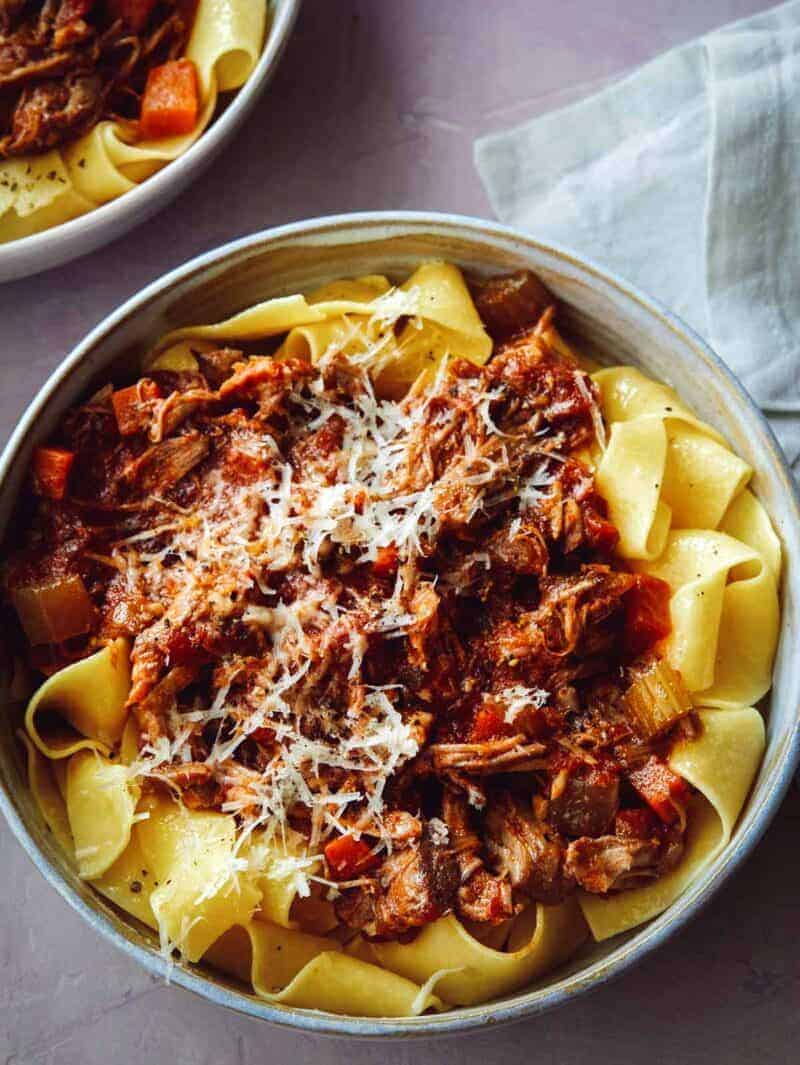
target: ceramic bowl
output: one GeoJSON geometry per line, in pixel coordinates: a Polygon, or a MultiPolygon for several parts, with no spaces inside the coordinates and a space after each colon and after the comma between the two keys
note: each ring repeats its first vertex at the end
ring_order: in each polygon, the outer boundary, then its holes
{"type": "MultiPolygon", "coordinates": [[[[628,362],[673,385],[699,416],[718,428],[755,470],[753,486],[770,515],[784,546],[782,631],[769,710],[766,753],[752,791],[729,846],[664,914],[629,934],[586,948],[565,966],[527,988],[495,1002],[438,1015],[404,1019],[359,1019],[271,1005],[201,965],[173,965],[169,979],[211,1001],[272,1022],[304,1030],[352,1036],[425,1036],[458,1033],[531,1016],[570,1001],[632,966],[689,921],[754,848],[778,807],[799,757],[800,662],[794,651],[800,626],[800,514],[794,481],[768,425],[745,391],[705,343],[671,313],[624,281],[566,251],[489,222],[432,214],[366,214],[329,218],[278,228],[241,240],[192,261],[146,288],[98,326],[47,381],[21,420],[0,460],[0,530],[8,523],[33,446],[47,437],[65,410],[110,376],[122,381],[135,375],[139,355],[165,331],[185,324],[217,321],[264,298],[307,290],[333,278],[378,272],[402,280],[422,258],[444,258],[480,275],[530,267],[562,301],[569,329],[594,357],[606,362],[628,362]]],[[[0,738],[0,803],[14,832],[45,877],[94,928],[155,974],[167,974],[152,933],[116,912],[69,869],[35,809],[11,731],[10,714],[3,714],[0,738]]]]}
{"type": "Polygon", "coordinates": [[[246,84],[233,95],[222,97],[223,110],[187,151],[141,184],[114,200],[68,222],[37,234],[0,245],[0,282],[18,280],[35,273],[61,265],[111,242],[164,207],[201,174],[231,138],[253,108],[276,70],[300,9],[302,0],[271,0],[272,15],[262,55],[246,84]]]}

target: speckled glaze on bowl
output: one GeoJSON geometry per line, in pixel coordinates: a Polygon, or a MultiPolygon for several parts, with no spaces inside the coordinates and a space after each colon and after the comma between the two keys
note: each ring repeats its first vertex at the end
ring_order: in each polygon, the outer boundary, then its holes
{"type": "MultiPolygon", "coordinates": [[[[111,377],[123,381],[134,373],[138,357],[160,334],[180,325],[219,320],[263,298],[305,290],[337,277],[379,272],[402,280],[422,258],[446,258],[475,273],[490,274],[530,266],[563,302],[569,330],[601,362],[631,362],[646,372],[675,386],[689,406],[727,436],[735,450],[755,468],[753,487],[770,514],[783,543],[785,555],[782,627],[768,722],[766,755],[730,845],[665,913],[643,927],[605,943],[588,946],[567,964],[530,987],[495,1002],[438,1015],[404,1019],[361,1019],[271,1005],[201,965],[173,965],[169,980],[213,1002],[290,1028],[353,1037],[447,1035],[534,1016],[575,999],[632,966],[690,920],[754,848],[776,810],[799,759],[800,662],[793,652],[800,627],[800,510],[795,483],[766,422],[741,386],[703,341],[673,315],[632,286],[568,252],[488,222],[444,215],[400,213],[340,216],[282,227],[241,240],[197,259],[151,285],[99,325],[48,380],[20,422],[0,460],[0,530],[8,523],[33,445],[46,438],[64,411],[96,384],[111,377]]],[[[0,804],[15,834],[41,872],[90,925],[156,975],[168,975],[153,933],[117,912],[71,872],[43,824],[27,787],[12,733],[12,714],[0,718],[0,804]]]]}
{"type": "Polygon", "coordinates": [[[262,55],[246,84],[232,95],[226,94],[221,100],[224,109],[186,152],[139,185],[113,200],[82,216],[37,234],[7,243],[0,243],[0,282],[16,280],[63,264],[111,242],[164,207],[204,171],[238,129],[273,76],[287,43],[303,0],[269,0],[272,14],[262,55]]]}

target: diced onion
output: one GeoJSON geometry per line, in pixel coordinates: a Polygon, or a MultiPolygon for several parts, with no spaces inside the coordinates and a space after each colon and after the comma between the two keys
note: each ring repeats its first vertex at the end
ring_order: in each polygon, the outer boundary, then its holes
{"type": "Polygon", "coordinates": [[[26,635],[32,645],[58,643],[88,631],[92,622],[93,606],[80,575],[74,575],[41,585],[19,587],[12,592],[12,600],[26,635]]]}

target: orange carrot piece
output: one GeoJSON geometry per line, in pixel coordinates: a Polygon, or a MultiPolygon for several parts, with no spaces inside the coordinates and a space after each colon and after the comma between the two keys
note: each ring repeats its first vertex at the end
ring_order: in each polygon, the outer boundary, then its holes
{"type": "Polygon", "coordinates": [[[142,379],[136,384],[114,392],[112,396],[112,404],[120,434],[126,436],[135,434],[146,426],[148,419],[148,413],[147,402],[160,396],[160,389],[154,381],[147,379],[142,379]]]}
{"type": "Polygon", "coordinates": [[[690,795],[689,784],[665,763],[653,755],[645,765],[629,773],[630,782],[638,793],[663,822],[670,824],[677,820],[679,815],[674,800],[681,804],[685,803],[690,795]]]}
{"type": "Polygon", "coordinates": [[[337,880],[349,880],[378,864],[380,860],[379,855],[373,854],[368,844],[362,839],[356,839],[353,835],[348,834],[338,837],[324,847],[325,856],[332,876],[337,880]]]}
{"type": "Polygon", "coordinates": [[[158,138],[190,133],[196,126],[199,109],[199,91],[195,64],[187,58],[168,62],[151,70],[148,76],[142,102],[139,127],[143,138],[158,138]]]}
{"type": "Polygon", "coordinates": [[[62,500],[66,493],[68,479],[71,468],[75,459],[75,453],[66,449],[46,447],[38,447],[33,454],[32,468],[34,489],[39,495],[56,500],[62,500]]]}

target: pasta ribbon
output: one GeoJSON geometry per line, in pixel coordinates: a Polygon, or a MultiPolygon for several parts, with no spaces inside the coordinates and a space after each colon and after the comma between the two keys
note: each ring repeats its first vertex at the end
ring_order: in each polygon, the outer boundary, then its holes
{"type": "Polygon", "coordinates": [[[60,150],[0,162],[0,243],[15,240],[63,223],[125,193],[185,152],[203,132],[215,113],[219,93],[238,89],[250,76],[261,54],[267,23],[268,3],[251,0],[199,0],[192,32],[185,55],[196,64],[201,95],[201,112],[195,127],[190,134],[148,141],[134,141],[135,125],[108,120],[98,123],[84,136],[60,150]]]}
{"type": "Polygon", "coordinates": [[[625,558],[651,560],[663,553],[669,528],[717,528],[730,505],[749,481],[752,471],[748,464],[732,453],[717,432],[690,413],[670,387],[651,381],[632,367],[616,367],[600,371],[592,376],[600,391],[603,411],[611,427],[609,445],[597,468],[597,486],[608,502],[610,517],[620,531],[619,553],[625,558]]]}
{"type": "Polygon", "coordinates": [[[67,813],[65,802],[55,776],[54,769],[56,764],[46,759],[25,732],[20,732],[19,737],[25,748],[28,780],[34,800],[45,823],[68,860],[72,863],[74,856],[74,843],[67,813]]]}
{"type": "Polygon", "coordinates": [[[223,813],[191,811],[176,802],[152,796],[144,806],[149,817],[138,825],[138,834],[143,854],[157,884],[149,899],[164,944],[176,948],[190,961],[197,961],[214,941],[234,925],[247,923],[260,900],[260,893],[243,871],[248,863],[235,855],[236,826],[233,817],[223,813]]]}
{"type": "Polygon", "coordinates": [[[257,994],[266,1000],[287,1006],[325,1010],[332,1013],[376,1017],[405,1016],[416,1015],[428,1009],[442,1009],[444,1004],[428,988],[342,951],[340,945],[334,940],[285,929],[257,919],[244,926],[233,929],[212,946],[205,959],[213,965],[245,982],[251,982],[257,994]]]}
{"type": "Polygon", "coordinates": [[[100,876],[92,881],[92,886],[121,909],[154,930],[158,930],[158,923],[150,903],[150,898],[153,887],[153,875],[148,865],[139,837],[139,826],[134,823],[129,844],[116,861],[100,876]]]}
{"type": "Polygon", "coordinates": [[[266,833],[258,831],[254,834],[248,849],[248,863],[261,894],[259,917],[274,924],[288,929],[297,927],[297,921],[291,917],[292,908],[298,895],[298,885],[304,878],[298,875],[301,867],[306,874],[316,871],[320,863],[318,859],[302,860],[306,850],[304,838],[287,828],[284,838],[267,838],[266,833]]]}
{"type": "Polygon", "coordinates": [[[121,855],[129,843],[139,789],[129,783],[127,770],[124,766],[110,761],[95,751],[83,750],[72,755],[67,766],[66,789],[66,807],[73,840],[79,875],[85,879],[92,879],[105,873],[121,855]]]}
{"type": "Polygon", "coordinates": [[[724,533],[708,530],[684,530],[670,533],[663,555],[654,562],[638,564],[636,568],[667,581],[674,590],[670,605],[673,629],[667,643],[667,659],[680,674],[697,705],[731,707],[754,704],[768,691],[779,628],[779,605],[774,571],[751,546],[724,533]]]}
{"type": "Polygon", "coordinates": [[[47,757],[53,759],[66,758],[81,750],[94,749],[107,754],[120,739],[128,715],[125,706],[130,687],[129,647],[126,640],[118,639],[90,657],[77,661],[51,676],[35,693],[28,705],[25,717],[25,728],[36,746],[47,757]]]}
{"type": "Polygon", "coordinates": [[[782,559],[781,545],[768,516],[762,505],[749,490],[745,490],[738,495],[725,514],[719,527],[721,531],[749,546],[762,557],[775,579],[776,583],[780,582],[782,559]]]}
{"type": "Polygon", "coordinates": [[[383,967],[423,985],[445,967],[450,971],[443,973],[436,986],[437,994],[451,1005],[470,1005],[488,1000],[523,986],[568,958],[587,937],[587,930],[576,899],[568,899],[559,905],[549,906],[538,904],[530,907],[516,919],[509,938],[508,951],[495,950],[479,941],[451,914],[425,926],[411,943],[390,942],[364,944],[383,967]]]}
{"type": "Polygon", "coordinates": [[[676,868],[648,885],[605,897],[581,892],[578,900],[595,940],[603,940],[635,927],[659,914],[674,902],[728,843],[763,756],[765,737],[763,718],[754,708],[704,709],[698,713],[703,732],[695,740],[678,744],[669,758],[670,767],[691,783],[700,794],[689,807],[685,854],[676,868]]]}
{"type": "Polygon", "coordinates": [[[436,368],[446,356],[463,357],[479,364],[487,361],[493,345],[481,322],[460,270],[448,263],[432,262],[423,264],[403,285],[392,289],[385,277],[375,275],[328,284],[309,297],[296,295],[266,300],[218,324],[180,328],[169,333],[145,359],[144,368],[152,368],[165,351],[173,351],[178,343],[190,341],[249,341],[288,333],[276,357],[301,357],[316,361],[333,346],[347,354],[368,358],[375,368],[376,390],[380,396],[401,396],[424,371],[436,368]],[[408,319],[397,337],[393,329],[396,322],[408,319]]]}

